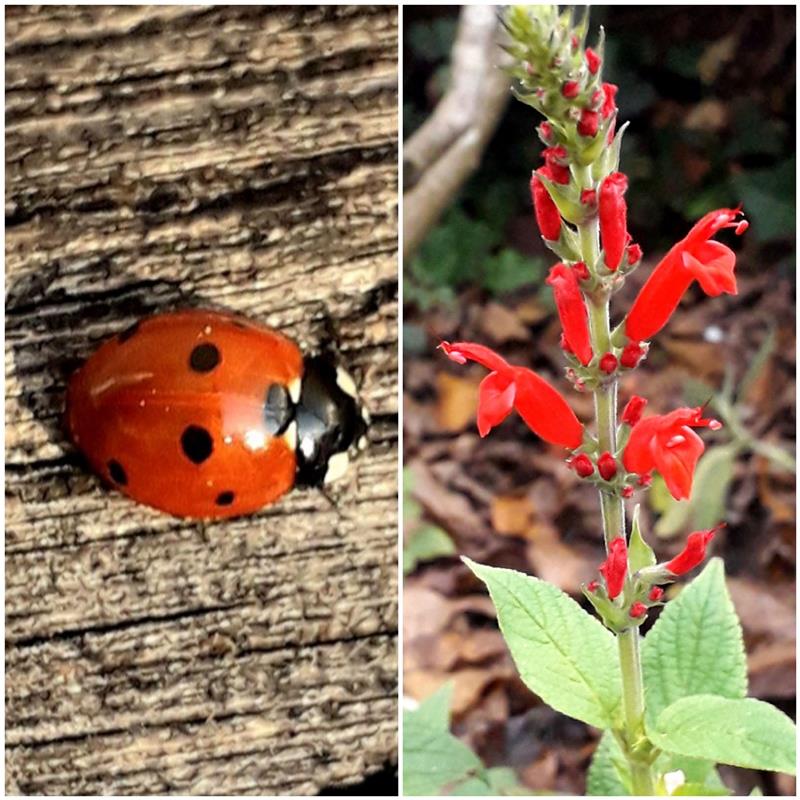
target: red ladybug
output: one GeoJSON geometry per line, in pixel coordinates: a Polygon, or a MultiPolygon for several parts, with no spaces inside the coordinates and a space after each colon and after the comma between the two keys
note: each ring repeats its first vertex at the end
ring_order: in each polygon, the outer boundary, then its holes
{"type": "Polygon", "coordinates": [[[106,342],[70,379],[67,395],[67,422],[71,438],[87,457],[95,471],[135,500],[178,516],[201,518],[229,517],[250,513],[276,500],[295,485],[319,485],[340,476],[348,464],[348,454],[364,444],[365,418],[357,403],[355,386],[350,376],[325,356],[303,357],[295,343],[275,331],[230,314],[196,310],[158,315],[142,320],[106,342]]]}

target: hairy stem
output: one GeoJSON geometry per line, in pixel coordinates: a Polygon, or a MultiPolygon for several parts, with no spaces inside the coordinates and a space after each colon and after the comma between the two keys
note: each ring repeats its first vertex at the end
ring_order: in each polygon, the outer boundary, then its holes
{"type": "MultiPolygon", "coordinates": [[[[654,779],[648,756],[652,749],[646,739],[644,725],[644,691],[640,655],[640,639],[637,627],[632,627],[617,635],[622,681],[626,753],[631,775],[633,794],[641,796],[654,795],[654,779]]],[[[617,377],[613,377],[594,391],[594,400],[599,448],[612,453],[616,451],[617,403],[617,377]]],[[[597,290],[586,297],[593,351],[598,357],[611,350],[609,295],[607,291],[597,290]]],[[[627,538],[624,505],[619,495],[600,489],[600,496],[604,537],[607,549],[611,541],[619,537],[627,538]]],[[[595,217],[578,226],[582,258],[592,271],[597,269],[599,257],[599,238],[598,221],[595,217]]],[[[574,174],[582,189],[595,188],[588,168],[574,167],[574,174]]]]}

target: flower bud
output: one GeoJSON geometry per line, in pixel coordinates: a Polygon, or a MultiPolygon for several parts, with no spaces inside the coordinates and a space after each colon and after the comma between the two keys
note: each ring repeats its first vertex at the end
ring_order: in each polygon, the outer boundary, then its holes
{"type": "Polygon", "coordinates": [[[581,477],[584,478],[591,476],[594,471],[594,466],[590,458],[586,454],[582,453],[573,457],[567,464],[581,477]]]}
{"type": "Polygon", "coordinates": [[[622,592],[627,574],[627,546],[624,537],[618,537],[609,544],[609,552],[606,560],[598,569],[605,579],[609,598],[613,600],[622,592]]]}
{"type": "Polygon", "coordinates": [[[639,602],[632,603],[629,614],[631,618],[637,619],[642,617],[646,615],[647,611],[647,607],[643,603],[639,602]]]}
{"type": "Polygon", "coordinates": [[[596,75],[601,65],[601,59],[591,47],[587,47],[585,52],[587,67],[590,73],[596,75]]]}
{"type": "MultiPolygon", "coordinates": [[[[542,153],[546,166],[552,176],[551,180],[560,184],[568,184],[570,180],[570,172],[567,165],[568,161],[568,154],[564,147],[559,146],[545,148],[542,153]]],[[[545,177],[551,177],[546,174],[545,177]]]]}
{"type": "Polygon", "coordinates": [[[588,592],[595,592],[599,588],[599,584],[597,580],[592,580],[587,586],[586,588],[588,592]]]}
{"type": "Polygon", "coordinates": [[[535,215],[541,234],[547,241],[556,241],[560,238],[561,230],[561,216],[547,189],[537,176],[538,172],[548,179],[553,179],[552,173],[546,165],[533,174],[530,185],[535,215]]]}
{"type": "Polygon", "coordinates": [[[599,193],[599,208],[600,234],[607,267],[614,272],[618,268],[628,241],[627,224],[627,208],[624,197],[628,182],[626,176],[619,171],[608,176],[601,185],[599,193]]]}
{"type": "Polygon", "coordinates": [[[620,363],[622,367],[629,369],[635,368],[639,363],[645,354],[644,348],[638,343],[634,342],[629,342],[623,349],[620,358],[620,363]]]}
{"type": "Polygon", "coordinates": [[[664,595],[664,589],[658,586],[653,586],[650,591],[648,595],[648,599],[652,602],[660,602],[664,595]]]}
{"type": "Polygon", "coordinates": [[[597,201],[597,194],[595,189],[582,189],[580,197],[580,203],[584,205],[595,205],[597,201]]]}
{"type": "Polygon", "coordinates": [[[634,395],[628,402],[623,410],[621,418],[622,422],[632,427],[638,423],[647,404],[647,400],[640,396],[634,395]]]}
{"type": "Polygon", "coordinates": [[[599,362],[599,367],[601,371],[607,374],[611,374],[616,371],[618,364],[617,358],[611,353],[605,353],[601,358],[599,362]]]}
{"type": "Polygon", "coordinates": [[[599,473],[604,480],[609,481],[613,479],[617,473],[617,463],[613,456],[610,452],[606,451],[601,454],[597,463],[599,473]]]}
{"type": "Polygon", "coordinates": [[[617,110],[615,99],[618,89],[616,85],[609,83],[603,83],[602,88],[604,95],[604,102],[601,111],[602,118],[606,119],[616,112],[617,110]]]}
{"type": "Polygon", "coordinates": [[[599,125],[599,112],[588,109],[583,109],[577,127],[578,134],[584,137],[594,137],[597,133],[599,125]]]}
{"type": "Polygon", "coordinates": [[[647,473],[640,475],[640,476],[637,482],[638,486],[645,488],[650,486],[652,482],[653,478],[651,473],[647,473]]]}
{"type": "Polygon", "coordinates": [[[547,145],[552,145],[554,140],[552,127],[549,122],[544,121],[537,127],[538,134],[543,143],[547,145]]]}
{"type": "Polygon", "coordinates": [[[572,268],[579,280],[587,280],[591,277],[587,266],[584,261],[579,261],[572,265],[572,268]]]}
{"type": "Polygon", "coordinates": [[[621,492],[622,497],[627,499],[633,496],[634,492],[634,488],[631,486],[624,486],[621,492]]]}
{"type": "Polygon", "coordinates": [[[640,261],[643,255],[642,249],[638,244],[634,243],[629,245],[626,252],[628,265],[632,266],[640,261]]]}
{"type": "Polygon", "coordinates": [[[564,83],[561,90],[564,97],[568,99],[572,99],[576,97],[579,93],[580,89],[579,85],[577,81],[571,80],[564,83]]]}

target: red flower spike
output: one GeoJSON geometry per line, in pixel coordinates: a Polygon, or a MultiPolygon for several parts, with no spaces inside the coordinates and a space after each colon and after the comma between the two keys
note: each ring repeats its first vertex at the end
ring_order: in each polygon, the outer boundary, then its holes
{"type": "Polygon", "coordinates": [[[613,600],[622,592],[627,574],[627,546],[624,538],[618,537],[609,544],[609,552],[606,560],[598,569],[605,579],[609,598],[613,600]]]}
{"type": "Polygon", "coordinates": [[[636,602],[632,604],[629,613],[631,618],[637,619],[642,617],[646,615],[647,611],[647,607],[641,602],[636,602]]]}
{"type": "Polygon", "coordinates": [[[635,368],[645,354],[645,351],[643,347],[637,343],[631,342],[623,348],[620,358],[621,366],[627,369],[635,368]]]}
{"type": "Polygon", "coordinates": [[[586,205],[595,205],[597,201],[597,194],[595,189],[585,189],[581,191],[580,200],[581,204],[586,205]]]}
{"type": "Polygon", "coordinates": [[[624,486],[621,492],[622,497],[627,499],[633,496],[634,492],[634,488],[631,486],[624,486]]]}
{"type": "Polygon", "coordinates": [[[578,82],[573,80],[565,82],[562,87],[562,94],[565,98],[569,99],[573,99],[579,94],[580,88],[578,82]]]}
{"type": "Polygon", "coordinates": [[[587,586],[586,588],[588,592],[592,593],[596,592],[599,587],[599,585],[598,581],[594,580],[592,580],[587,586]]]}
{"type": "Polygon", "coordinates": [[[608,176],[601,185],[599,192],[599,210],[600,234],[607,267],[614,272],[619,267],[628,239],[626,215],[627,217],[627,208],[624,198],[624,194],[627,188],[627,178],[623,173],[617,172],[608,176]]]}
{"type": "Polygon", "coordinates": [[[591,75],[596,75],[601,65],[601,59],[591,47],[587,47],[585,52],[587,67],[591,75]]]}
{"type": "Polygon", "coordinates": [[[575,450],[582,443],[584,428],[562,395],[545,381],[530,370],[510,365],[499,355],[487,347],[469,342],[442,342],[439,346],[450,359],[464,365],[468,359],[474,361],[492,371],[481,383],[479,394],[478,422],[480,435],[485,436],[491,428],[503,421],[513,407],[531,429],[545,441],[575,450]]]}
{"type": "Polygon", "coordinates": [[[591,476],[594,472],[594,466],[590,458],[586,454],[582,453],[575,456],[569,461],[569,465],[580,477],[585,478],[591,476]]]}
{"type": "Polygon", "coordinates": [[[661,474],[672,496],[678,500],[686,499],[690,496],[694,471],[698,460],[704,449],[704,443],[692,428],[708,426],[712,420],[702,418],[703,408],[682,408],[665,415],[658,415],[640,420],[632,429],[629,440],[623,452],[623,464],[628,471],[643,475],[655,469],[661,474]]]}
{"type": "Polygon", "coordinates": [[[601,115],[603,119],[606,119],[613,115],[617,110],[615,99],[618,89],[616,85],[609,83],[603,83],[602,88],[604,95],[604,101],[601,110],[601,115]]]}
{"type": "Polygon", "coordinates": [[[567,342],[581,363],[585,366],[592,360],[591,340],[589,330],[588,313],[579,287],[578,278],[574,271],[561,262],[552,267],[545,282],[553,288],[558,313],[567,342]]]}
{"type": "Polygon", "coordinates": [[[611,374],[616,371],[618,364],[617,358],[611,353],[606,353],[601,358],[599,362],[599,367],[601,371],[607,374],[611,374]]]}
{"type": "Polygon", "coordinates": [[[632,427],[640,421],[644,410],[648,401],[640,396],[634,395],[628,402],[623,410],[621,418],[622,422],[632,427]]]}
{"type": "Polygon", "coordinates": [[[672,247],[655,268],[637,296],[625,322],[625,332],[630,339],[638,341],[649,339],[667,323],[692,281],[697,280],[705,293],[710,296],[717,296],[722,293],[737,294],[738,290],[734,273],[736,255],[725,245],[710,238],[724,228],[740,228],[741,222],[736,219],[742,212],[737,209],[720,209],[709,213],[696,223],[685,238],[672,247]]]}
{"type": "Polygon", "coordinates": [[[701,563],[704,559],[707,546],[718,530],[725,526],[724,522],[714,528],[707,530],[690,533],[687,538],[687,542],[683,551],[666,564],[666,568],[675,575],[682,575],[701,563]]]}
{"type": "Polygon", "coordinates": [[[578,134],[584,137],[594,137],[597,133],[599,125],[599,113],[588,109],[583,109],[577,127],[578,134]]]}
{"type": "Polygon", "coordinates": [[[560,238],[561,230],[561,216],[546,187],[537,177],[537,173],[541,174],[553,181],[553,173],[546,165],[533,174],[530,185],[535,215],[541,234],[547,241],[556,241],[560,238]]]}
{"type": "Polygon", "coordinates": [[[609,481],[613,479],[617,473],[617,463],[613,456],[610,452],[606,451],[601,454],[598,460],[598,472],[604,480],[609,481]]]}
{"type": "Polygon", "coordinates": [[[661,587],[655,586],[651,588],[647,598],[652,602],[659,602],[664,597],[664,591],[661,587]]]}
{"type": "Polygon", "coordinates": [[[584,261],[580,261],[573,264],[572,268],[576,275],[579,280],[587,280],[591,277],[587,266],[584,261]]]}
{"type": "Polygon", "coordinates": [[[637,263],[641,260],[643,254],[642,249],[639,244],[632,244],[628,246],[626,253],[627,255],[627,263],[631,266],[637,263]]]}

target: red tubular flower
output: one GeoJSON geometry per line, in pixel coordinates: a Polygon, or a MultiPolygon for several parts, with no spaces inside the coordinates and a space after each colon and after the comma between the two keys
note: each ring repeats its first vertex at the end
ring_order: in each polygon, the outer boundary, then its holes
{"type": "Polygon", "coordinates": [[[635,619],[643,617],[647,612],[647,608],[642,602],[638,602],[633,603],[630,609],[629,613],[630,617],[635,619]]]}
{"type": "Polygon", "coordinates": [[[598,569],[605,579],[609,598],[613,600],[622,592],[627,574],[627,546],[624,538],[619,537],[610,542],[608,557],[598,569]]]}
{"type": "Polygon", "coordinates": [[[658,602],[664,597],[664,591],[661,587],[653,586],[648,595],[648,599],[652,602],[658,602]]]}
{"type": "Polygon", "coordinates": [[[569,461],[569,465],[580,477],[585,478],[591,476],[594,471],[594,466],[590,458],[584,453],[580,453],[574,457],[569,461]]]}
{"type": "Polygon", "coordinates": [[[584,137],[592,137],[596,135],[599,127],[599,113],[589,109],[582,109],[581,116],[577,126],[577,130],[580,135],[584,137]]]}
{"type": "Polygon", "coordinates": [[[640,291],[629,313],[625,323],[626,335],[632,340],[639,341],[649,339],[666,324],[693,280],[697,280],[705,293],[710,296],[717,296],[722,293],[737,294],[737,285],[734,273],[735,253],[725,245],[710,238],[723,228],[735,228],[737,233],[742,231],[741,222],[736,219],[743,213],[737,209],[720,209],[706,214],[691,230],[687,236],[675,245],[657,265],[640,291]]]}
{"type": "Polygon", "coordinates": [[[687,499],[690,495],[695,466],[704,449],[703,441],[691,428],[709,426],[714,430],[721,426],[716,420],[702,418],[703,407],[691,408],[681,408],[665,415],[658,415],[642,419],[632,428],[629,440],[623,453],[623,464],[627,470],[643,476],[654,469],[661,474],[672,496],[678,500],[687,499]]]}
{"type": "Polygon", "coordinates": [[[640,421],[643,411],[647,404],[647,400],[640,396],[634,395],[628,402],[623,410],[621,418],[622,422],[627,424],[632,427],[640,421]]]}
{"type": "Polygon", "coordinates": [[[575,271],[561,262],[552,267],[546,281],[548,285],[552,286],[558,313],[566,339],[572,351],[585,367],[592,359],[592,351],[587,310],[579,286],[578,277],[575,271]]]}
{"type": "Polygon", "coordinates": [[[534,372],[525,368],[512,366],[491,349],[475,343],[463,342],[452,343],[442,342],[439,346],[451,360],[464,365],[468,359],[476,362],[492,371],[480,384],[478,408],[478,421],[479,433],[483,437],[495,426],[504,420],[513,408],[518,412],[528,426],[545,441],[575,450],[582,442],[584,428],[562,395],[534,372]]]}
{"type": "Polygon", "coordinates": [[[553,172],[545,165],[533,174],[530,185],[536,220],[542,235],[547,241],[556,241],[560,238],[561,230],[561,216],[547,189],[536,175],[540,174],[549,179],[554,181],[553,172]]]}
{"type": "Polygon", "coordinates": [[[592,75],[597,74],[601,64],[601,60],[600,58],[591,47],[587,47],[585,53],[587,66],[589,71],[592,75]]]}
{"type": "Polygon", "coordinates": [[[697,531],[689,534],[684,550],[666,564],[666,568],[675,575],[682,575],[692,569],[704,560],[707,545],[714,536],[717,530],[724,527],[724,522],[714,528],[702,531],[697,531]]]}
{"type": "Polygon", "coordinates": [[[610,452],[606,451],[601,454],[598,460],[598,471],[604,480],[609,481],[613,479],[617,472],[617,463],[613,456],[610,452]]]}
{"type": "Polygon", "coordinates": [[[617,172],[608,176],[601,185],[599,192],[599,210],[600,234],[607,267],[614,272],[618,268],[628,242],[627,223],[626,219],[627,211],[624,195],[627,188],[627,178],[623,173],[617,172]]]}

